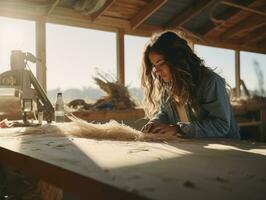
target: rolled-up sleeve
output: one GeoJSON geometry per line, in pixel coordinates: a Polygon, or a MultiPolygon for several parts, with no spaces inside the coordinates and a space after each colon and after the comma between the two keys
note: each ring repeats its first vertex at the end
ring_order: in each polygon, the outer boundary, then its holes
{"type": "Polygon", "coordinates": [[[200,106],[207,114],[203,119],[194,120],[189,123],[183,123],[179,122],[178,124],[180,125],[182,131],[185,133],[186,137],[225,137],[228,133],[230,129],[231,115],[231,107],[229,98],[226,91],[225,84],[223,79],[217,76],[210,79],[203,90],[202,93],[204,101],[202,102],[200,106]]]}

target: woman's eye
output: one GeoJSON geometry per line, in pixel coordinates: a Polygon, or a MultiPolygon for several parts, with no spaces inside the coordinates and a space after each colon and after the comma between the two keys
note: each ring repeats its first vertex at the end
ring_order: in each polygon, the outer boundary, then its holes
{"type": "Polygon", "coordinates": [[[158,64],[158,67],[163,67],[165,63],[165,62],[158,64]]]}
{"type": "Polygon", "coordinates": [[[160,68],[164,66],[165,64],[165,62],[161,62],[163,63],[160,63],[152,66],[155,68],[160,68]]]}

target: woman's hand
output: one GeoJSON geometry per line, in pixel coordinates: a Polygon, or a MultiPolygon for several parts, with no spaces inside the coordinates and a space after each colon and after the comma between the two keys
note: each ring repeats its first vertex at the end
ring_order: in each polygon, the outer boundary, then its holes
{"type": "Polygon", "coordinates": [[[152,130],[153,127],[157,125],[155,124],[157,123],[149,122],[147,124],[142,127],[141,131],[144,133],[151,133],[150,130],[152,130]]]}
{"type": "Polygon", "coordinates": [[[162,124],[150,122],[148,123],[143,127],[141,131],[145,133],[160,134],[166,134],[173,135],[177,135],[177,126],[175,125],[162,124]]]}

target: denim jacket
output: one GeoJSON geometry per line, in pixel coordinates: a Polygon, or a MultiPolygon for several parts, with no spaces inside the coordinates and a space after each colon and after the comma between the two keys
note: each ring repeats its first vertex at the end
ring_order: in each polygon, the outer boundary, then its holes
{"type": "Polygon", "coordinates": [[[225,83],[224,79],[217,74],[213,72],[208,72],[204,77],[196,92],[196,100],[199,104],[199,110],[196,116],[192,111],[191,105],[189,104],[186,105],[186,111],[190,122],[184,123],[180,122],[173,99],[167,95],[167,91],[163,97],[161,103],[159,112],[151,119],[151,122],[166,124],[178,124],[185,135],[185,137],[191,138],[212,137],[216,137],[233,138],[240,139],[239,129],[234,118],[229,98],[225,87],[225,83]]]}

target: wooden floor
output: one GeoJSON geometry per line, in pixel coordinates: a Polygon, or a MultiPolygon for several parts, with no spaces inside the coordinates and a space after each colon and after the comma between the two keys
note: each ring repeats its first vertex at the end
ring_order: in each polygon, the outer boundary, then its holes
{"type": "Polygon", "coordinates": [[[83,199],[152,199],[156,200],[189,199],[265,199],[266,193],[266,144],[243,141],[233,141],[221,139],[207,140],[198,140],[172,141],[168,143],[157,143],[133,141],[129,142],[86,139],[69,136],[55,137],[51,134],[27,134],[24,128],[13,128],[9,129],[0,129],[0,163],[13,166],[22,171],[51,183],[83,199]]]}

